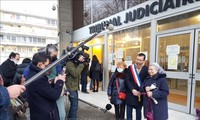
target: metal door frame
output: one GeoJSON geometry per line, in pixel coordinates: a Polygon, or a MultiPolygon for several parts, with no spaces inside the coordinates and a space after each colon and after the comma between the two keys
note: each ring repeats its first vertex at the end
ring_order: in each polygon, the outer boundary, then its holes
{"type": "MultiPolygon", "coordinates": [[[[193,60],[194,58],[193,67],[193,71],[192,82],[191,91],[192,89],[191,102],[191,114],[194,114],[195,116],[196,112],[196,111],[194,107],[195,99],[196,82],[196,81],[200,81],[200,73],[195,72],[197,71],[197,67],[195,66],[197,66],[197,62],[198,58],[197,59],[198,49],[199,46],[200,47],[199,45],[198,47],[198,41],[199,37],[198,35],[200,34],[200,27],[199,29],[195,29],[194,32],[195,32],[195,36],[194,41],[195,39],[194,44],[194,49],[193,60]],[[195,57],[196,55],[196,59],[195,57]]],[[[199,55],[198,57],[200,57],[199,55]]]]}
{"type": "Polygon", "coordinates": [[[182,30],[180,31],[174,30],[174,34],[172,29],[169,33],[165,33],[159,34],[157,35],[156,46],[156,62],[158,62],[158,48],[159,38],[164,37],[173,36],[175,35],[188,34],[189,32],[190,36],[190,43],[189,48],[190,46],[189,52],[190,56],[189,57],[189,67],[188,72],[174,72],[166,71],[167,75],[167,78],[172,78],[183,79],[188,81],[187,98],[187,106],[180,105],[173,103],[168,102],[169,108],[188,113],[190,113],[191,104],[190,99],[191,101],[190,97],[192,93],[191,89],[190,89],[192,84],[191,83],[192,79],[190,79],[190,75],[192,74],[193,58],[193,53],[194,37],[194,29],[192,30],[182,30]]]}

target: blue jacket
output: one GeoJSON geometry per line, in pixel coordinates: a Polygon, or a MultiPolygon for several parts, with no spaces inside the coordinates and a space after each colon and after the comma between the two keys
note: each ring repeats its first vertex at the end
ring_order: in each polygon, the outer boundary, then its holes
{"type": "MultiPolygon", "coordinates": [[[[153,95],[152,97],[156,99],[158,102],[158,104],[156,104],[151,100],[152,105],[153,109],[154,116],[154,120],[167,120],[168,118],[168,104],[167,97],[169,93],[168,82],[167,84],[166,74],[159,74],[157,73],[156,75],[152,77],[148,76],[145,80],[140,88],[141,90],[139,91],[144,92],[145,92],[145,87],[147,86],[151,86],[151,84],[152,84],[156,85],[156,89],[153,90],[152,93],[153,91],[153,95]]],[[[146,108],[148,98],[145,94],[144,99],[144,107],[146,108]]]]}
{"type": "MultiPolygon", "coordinates": [[[[31,83],[27,88],[27,96],[30,109],[30,114],[31,120],[59,120],[59,116],[57,107],[56,100],[59,98],[62,91],[63,83],[65,83],[61,80],[58,80],[54,85],[53,81],[51,85],[49,82],[47,76],[42,76],[37,80],[31,83]]],[[[30,78],[42,70],[36,66],[32,64],[31,64],[29,68],[29,71],[28,78],[30,78]]]]}
{"type": "MultiPolygon", "coordinates": [[[[28,79],[29,69],[30,63],[25,69],[23,73],[24,76],[27,81],[28,79]]],[[[59,63],[56,67],[56,75],[61,74],[62,74],[62,68],[60,64],[59,63]]]]}
{"type": "Polygon", "coordinates": [[[118,97],[118,90],[121,92],[126,92],[125,83],[125,73],[121,73],[115,72],[112,76],[109,82],[107,93],[108,96],[111,96],[111,98],[110,102],[115,105],[121,104],[125,104],[125,101],[124,100],[120,100],[118,97]],[[116,85],[116,80],[118,79],[118,89],[116,85]]]}
{"type": "Polygon", "coordinates": [[[9,94],[6,88],[1,85],[0,86],[0,120],[7,120],[8,118],[8,109],[10,105],[10,99],[9,94]]]}

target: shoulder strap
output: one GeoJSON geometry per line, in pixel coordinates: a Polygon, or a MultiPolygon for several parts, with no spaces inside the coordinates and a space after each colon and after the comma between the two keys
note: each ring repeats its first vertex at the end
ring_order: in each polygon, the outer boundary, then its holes
{"type": "Polygon", "coordinates": [[[130,66],[131,72],[134,79],[134,81],[140,88],[141,84],[141,81],[138,73],[134,64],[130,66]]]}
{"type": "Polygon", "coordinates": [[[116,86],[119,94],[118,82],[118,78],[116,78],[116,86]]]}

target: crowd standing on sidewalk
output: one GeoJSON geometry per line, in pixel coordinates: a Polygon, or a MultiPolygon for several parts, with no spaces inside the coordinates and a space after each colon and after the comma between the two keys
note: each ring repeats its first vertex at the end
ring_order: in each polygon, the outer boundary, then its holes
{"type": "MultiPolygon", "coordinates": [[[[54,45],[50,44],[44,50],[34,54],[32,60],[26,57],[20,65],[17,64],[20,58],[18,53],[11,52],[7,60],[0,65],[0,111],[0,119],[11,120],[15,120],[15,112],[12,108],[12,99],[18,99],[23,96],[21,100],[29,102],[28,103],[30,111],[30,116],[25,116],[26,119],[39,120],[53,120],[78,119],[77,113],[78,111],[78,96],[79,84],[82,84],[82,92],[89,93],[87,90],[87,75],[91,78],[92,92],[98,92],[99,88],[99,83],[102,79],[102,64],[98,61],[96,54],[92,56],[91,66],[89,67],[90,61],[86,60],[86,55],[80,52],[64,62],[67,63],[62,68],[60,64],[55,66],[49,71],[27,87],[23,86],[23,83],[36,74],[47,67],[50,64],[57,60],[58,49],[54,45]],[[66,104],[64,104],[66,100],[70,101],[70,108],[68,112],[65,108],[66,104]],[[66,94],[68,99],[63,99],[66,94]]],[[[136,120],[141,120],[142,116],[141,111],[143,106],[144,112],[144,118],[149,118],[149,103],[152,107],[152,115],[155,120],[168,120],[168,112],[167,97],[169,93],[169,89],[167,84],[166,75],[164,71],[158,63],[152,63],[148,68],[145,64],[146,55],[140,52],[137,56],[134,64],[127,66],[123,61],[117,63],[116,70],[112,75],[109,83],[107,92],[108,98],[115,108],[115,118],[121,120],[125,119],[125,109],[127,114],[127,120],[132,120],[133,118],[132,113],[134,108],[136,111],[136,120]]],[[[22,114],[26,114],[24,110],[22,114]]]]}

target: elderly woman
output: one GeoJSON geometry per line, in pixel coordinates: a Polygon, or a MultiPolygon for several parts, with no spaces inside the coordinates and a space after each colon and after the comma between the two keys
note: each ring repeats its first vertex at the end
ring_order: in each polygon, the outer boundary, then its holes
{"type": "MultiPolygon", "coordinates": [[[[168,118],[168,104],[167,97],[169,93],[168,83],[167,82],[166,78],[166,74],[160,65],[156,63],[152,63],[149,67],[148,71],[149,75],[145,80],[140,88],[141,92],[146,92],[146,94],[144,97],[144,108],[148,107],[147,106],[148,100],[150,100],[152,106],[153,112],[154,120],[167,120],[168,118]],[[150,99],[147,98],[149,97],[150,99]]],[[[145,115],[146,117],[146,114],[145,115]]]]}

